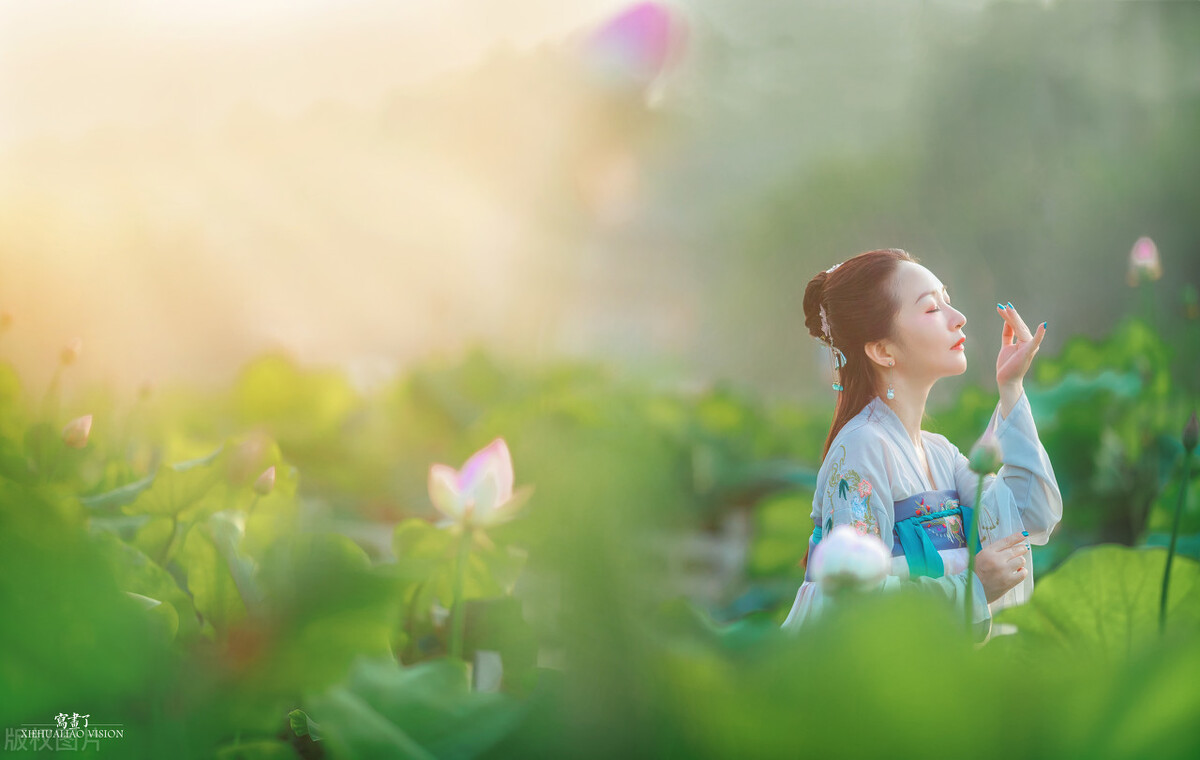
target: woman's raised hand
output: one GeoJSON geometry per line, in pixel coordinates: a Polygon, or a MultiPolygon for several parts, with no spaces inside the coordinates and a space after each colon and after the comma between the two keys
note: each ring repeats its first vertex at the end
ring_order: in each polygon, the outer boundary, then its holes
{"type": "Polygon", "coordinates": [[[980,550],[976,555],[975,573],[982,583],[988,603],[993,602],[1024,579],[1028,572],[1026,568],[1026,555],[1030,552],[1026,535],[1020,531],[1003,539],[996,541],[980,550]]]}
{"type": "Polygon", "coordinates": [[[1040,346],[1045,334],[1047,325],[1041,322],[1035,334],[1031,332],[1015,308],[1010,303],[1006,305],[997,304],[997,309],[1004,321],[1000,351],[997,358],[996,373],[998,388],[1021,387],[1024,376],[1040,346]]]}

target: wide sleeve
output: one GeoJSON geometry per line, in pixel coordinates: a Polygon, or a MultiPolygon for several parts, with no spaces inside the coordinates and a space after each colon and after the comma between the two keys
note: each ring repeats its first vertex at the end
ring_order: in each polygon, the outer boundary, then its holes
{"type": "MultiPolygon", "coordinates": [[[[1062,498],[1048,454],[1040,442],[1027,396],[1023,393],[1006,418],[1002,417],[999,403],[984,434],[992,433],[999,444],[1002,464],[998,473],[984,475],[982,497],[976,510],[981,542],[984,546],[1020,531],[1029,531],[1028,542],[1044,546],[1062,517],[1062,498]]],[[[954,477],[961,504],[974,507],[979,476],[970,469],[968,458],[954,446],[954,477]]],[[[1027,577],[992,605],[993,610],[1025,602],[1033,592],[1033,576],[1031,567],[1027,577]]]]}
{"type": "MultiPolygon", "coordinates": [[[[813,520],[819,522],[825,536],[837,525],[850,524],[861,535],[875,535],[891,551],[893,547],[895,460],[890,446],[883,437],[862,434],[851,436],[831,449],[821,468],[814,498],[813,520]]],[[[942,596],[961,608],[965,601],[967,570],[939,578],[919,577],[911,579],[889,574],[876,591],[887,593],[899,592],[902,588],[915,588],[942,596]]],[[[816,582],[804,581],[783,627],[798,628],[806,620],[817,615],[829,602],[816,582]]],[[[990,625],[990,614],[984,599],[982,584],[975,578],[975,621],[990,625]]]]}

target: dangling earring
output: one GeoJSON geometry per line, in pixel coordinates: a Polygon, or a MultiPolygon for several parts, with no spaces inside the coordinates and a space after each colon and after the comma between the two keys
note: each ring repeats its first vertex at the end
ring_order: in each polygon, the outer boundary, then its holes
{"type": "Polygon", "coordinates": [[[835,381],[832,385],[833,389],[840,392],[844,390],[843,386],[840,381],[840,369],[846,365],[846,357],[839,349],[831,346],[831,359],[836,377],[835,381]]]}
{"type": "MultiPolygon", "coordinates": [[[[891,400],[895,398],[895,394],[894,389],[892,383],[893,374],[894,370],[889,370],[889,382],[886,394],[887,398],[891,400]]],[[[889,367],[894,367],[894,361],[889,362],[889,367]]]]}

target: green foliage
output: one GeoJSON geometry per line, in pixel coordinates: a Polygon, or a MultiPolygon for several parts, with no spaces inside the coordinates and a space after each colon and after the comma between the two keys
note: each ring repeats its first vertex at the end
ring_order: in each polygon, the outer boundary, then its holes
{"type": "Polygon", "coordinates": [[[470,690],[466,665],[452,660],[438,660],[403,668],[394,663],[363,660],[351,671],[348,682],[311,699],[314,714],[320,719],[322,735],[335,758],[466,758],[478,756],[512,730],[521,717],[523,706],[507,695],[478,693],[470,690]]]}
{"type": "MultiPolygon", "coordinates": [[[[1124,659],[1160,644],[1157,620],[1166,553],[1163,549],[1141,549],[1104,545],[1078,550],[1053,573],[1039,581],[1036,593],[1030,603],[1004,611],[996,620],[1016,625],[1027,642],[1045,649],[1061,649],[1068,654],[1093,661],[1097,658],[1124,659]]],[[[1168,634],[1181,638],[1195,637],[1200,631],[1200,562],[1177,556],[1173,567],[1168,604],[1168,634]]]]}

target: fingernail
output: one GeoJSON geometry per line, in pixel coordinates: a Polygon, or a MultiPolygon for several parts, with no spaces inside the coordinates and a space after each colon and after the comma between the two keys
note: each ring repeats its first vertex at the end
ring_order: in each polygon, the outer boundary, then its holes
{"type": "Polygon", "coordinates": [[[1048,322],[1043,322],[1042,325],[1043,329],[1048,329],[1048,322]]]}
{"type": "Polygon", "coordinates": [[[1027,537],[1030,534],[1026,531],[1022,531],[1022,535],[1027,537]]]}
{"type": "Polygon", "coordinates": [[[998,303],[996,307],[1003,310],[1006,307],[1002,304],[998,303]]]}
{"type": "Polygon", "coordinates": [[[1008,308],[1014,308],[1011,302],[1008,302],[1007,305],[1008,308]]]}

